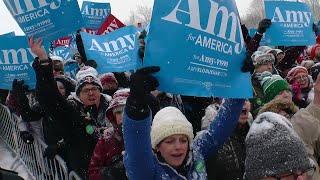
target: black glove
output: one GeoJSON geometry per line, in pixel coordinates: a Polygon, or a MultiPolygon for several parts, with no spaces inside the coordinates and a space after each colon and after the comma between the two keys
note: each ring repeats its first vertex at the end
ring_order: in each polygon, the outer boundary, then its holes
{"type": "MultiPolygon", "coordinates": [[[[26,93],[27,90],[28,92],[28,86],[24,84],[24,80],[20,80],[14,79],[12,85],[12,90],[11,92],[14,97],[19,98],[16,100],[25,100],[27,98],[25,93],[26,93]]],[[[19,102],[17,103],[22,103],[20,102],[19,102]]]]}
{"type": "Polygon", "coordinates": [[[245,73],[247,72],[251,72],[249,73],[253,74],[255,68],[253,62],[251,58],[251,54],[247,52],[246,55],[246,57],[244,61],[242,66],[241,71],[245,73]]]}
{"type": "Polygon", "coordinates": [[[54,158],[57,153],[58,155],[59,149],[58,145],[49,145],[45,150],[43,156],[49,159],[53,159],[54,158]]]}
{"type": "Polygon", "coordinates": [[[28,144],[32,144],[34,140],[34,138],[32,134],[30,132],[26,131],[21,131],[20,134],[21,139],[26,143],[28,144]]]}
{"type": "Polygon", "coordinates": [[[150,67],[146,67],[138,70],[130,76],[130,95],[127,100],[126,111],[129,117],[133,119],[141,119],[146,118],[149,113],[149,111],[148,104],[150,100],[148,97],[149,96],[151,91],[155,90],[159,85],[158,81],[155,77],[150,74],[154,73],[159,72],[160,68],[156,66],[152,66],[150,67]]]}
{"type": "Polygon", "coordinates": [[[271,25],[272,24],[270,19],[264,19],[259,22],[257,33],[258,32],[261,34],[265,33],[266,31],[271,25]]]}

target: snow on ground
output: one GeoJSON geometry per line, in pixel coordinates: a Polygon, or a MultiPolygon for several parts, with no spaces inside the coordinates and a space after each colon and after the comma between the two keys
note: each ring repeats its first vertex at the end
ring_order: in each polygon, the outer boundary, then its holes
{"type": "MultiPolygon", "coordinates": [[[[10,169],[11,165],[13,164],[15,159],[15,155],[7,146],[2,140],[0,137],[0,167],[4,169],[10,169]]],[[[20,176],[26,180],[33,180],[29,174],[27,172],[24,166],[20,163],[16,163],[15,166],[15,168],[18,164],[18,166],[14,171],[18,172],[19,176],[20,176]]]]}

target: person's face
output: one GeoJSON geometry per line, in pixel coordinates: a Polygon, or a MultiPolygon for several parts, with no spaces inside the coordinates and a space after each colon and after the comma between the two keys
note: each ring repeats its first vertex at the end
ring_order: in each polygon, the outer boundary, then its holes
{"type": "Polygon", "coordinates": [[[299,84],[301,88],[307,88],[309,84],[309,82],[308,75],[304,73],[299,73],[295,76],[294,80],[299,84]]]}
{"type": "Polygon", "coordinates": [[[57,81],[56,81],[59,92],[62,96],[65,96],[66,94],[66,90],[64,86],[61,82],[57,81]]]}
{"type": "Polygon", "coordinates": [[[103,84],[103,89],[106,90],[111,90],[118,89],[118,84],[114,81],[110,81],[110,82],[103,84]]]}
{"type": "Polygon", "coordinates": [[[81,90],[79,94],[80,101],[81,100],[84,104],[86,106],[94,105],[94,104],[98,106],[99,104],[101,95],[100,92],[99,88],[95,85],[90,84],[86,84],[81,90]]]}
{"type": "Polygon", "coordinates": [[[244,124],[247,123],[249,117],[250,107],[250,103],[249,101],[245,101],[243,108],[240,115],[238,123],[239,122],[240,124],[244,124]]]}
{"type": "Polygon", "coordinates": [[[278,63],[282,61],[283,60],[285,56],[284,53],[280,53],[276,55],[276,57],[278,61],[278,63]]]}
{"type": "Polygon", "coordinates": [[[273,65],[272,63],[265,63],[267,64],[260,65],[256,70],[256,72],[261,73],[265,71],[271,72],[272,73],[273,68],[272,64],[273,65]]]}
{"type": "Polygon", "coordinates": [[[283,90],[285,91],[281,91],[275,98],[276,99],[284,99],[285,101],[290,103],[291,101],[292,103],[292,95],[291,91],[287,90],[283,90]]]}
{"type": "Polygon", "coordinates": [[[115,112],[114,114],[116,122],[117,126],[118,125],[122,124],[123,114],[123,112],[119,111],[120,112],[115,112]]]}
{"type": "Polygon", "coordinates": [[[157,150],[168,164],[173,167],[176,168],[182,165],[182,164],[185,159],[189,149],[189,144],[188,139],[186,135],[181,135],[177,134],[179,135],[173,135],[166,138],[157,146],[157,150]]]}

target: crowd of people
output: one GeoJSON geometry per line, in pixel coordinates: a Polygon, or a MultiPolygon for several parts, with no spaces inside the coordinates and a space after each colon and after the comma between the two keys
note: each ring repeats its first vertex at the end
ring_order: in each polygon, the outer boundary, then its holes
{"type": "MultiPolygon", "coordinates": [[[[14,80],[11,92],[1,91],[1,102],[9,107],[11,111],[21,117],[24,127],[20,129],[20,134],[25,143],[33,143],[35,136],[43,140],[49,146],[45,149],[44,156],[51,159],[58,155],[64,158],[69,168],[75,171],[84,179],[94,180],[157,179],[187,179],[238,180],[242,179],[255,180],[276,180],[280,179],[319,180],[320,176],[318,161],[320,157],[320,71],[320,37],[314,46],[272,47],[259,45],[264,34],[272,24],[269,19],[264,19],[259,22],[257,32],[251,38],[245,25],[241,26],[247,49],[246,57],[243,61],[242,71],[251,73],[252,88],[254,93],[252,99],[226,99],[218,97],[193,97],[167,93],[156,90],[160,84],[153,74],[162,70],[158,67],[146,67],[133,72],[99,74],[96,70],[97,64],[85,58],[81,37],[77,36],[77,43],[80,53],[75,54],[74,58],[78,63],[79,67],[75,80],[64,74],[64,58],[48,55],[43,47],[41,39],[28,39],[31,50],[37,57],[32,64],[36,75],[36,90],[29,90],[22,80],[14,80]]],[[[139,37],[140,44],[139,55],[143,60],[145,46],[144,39],[147,35],[144,30],[139,37]]],[[[317,28],[314,26],[315,38],[319,37],[317,28]]]]}

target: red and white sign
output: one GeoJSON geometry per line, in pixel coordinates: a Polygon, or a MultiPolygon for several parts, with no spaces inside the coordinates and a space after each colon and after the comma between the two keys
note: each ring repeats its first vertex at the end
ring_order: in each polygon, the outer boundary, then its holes
{"type": "Polygon", "coordinates": [[[65,37],[59,38],[59,39],[54,41],[53,46],[55,48],[61,46],[69,46],[71,42],[72,37],[70,36],[65,37]]]}
{"type": "Polygon", "coordinates": [[[125,23],[124,25],[121,21],[111,14],[106,18],[106,19],[99,29],[98,30],[96,34],[97,35],[104,35],[108,33],[116,30],[120,28],[125,27],[125,23]]]}

